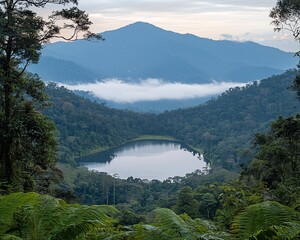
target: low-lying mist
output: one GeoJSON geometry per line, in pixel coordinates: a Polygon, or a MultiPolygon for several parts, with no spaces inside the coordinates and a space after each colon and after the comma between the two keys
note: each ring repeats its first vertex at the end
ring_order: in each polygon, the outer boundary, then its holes
{"type": "Polygon", "coordinates": [[[95,83],[72,85],[60,84],[71,90],[89,91],[96,97],[109,101],[120,103],[133,103],[141,101],[175,100],[180,100],[207,97],[219,94],[233,87],[239,86],[240,87],[245,85],[245,83],[229,82],[214,82],[207,84],[196,84],[174,83],[166,82],[159,79],[150,79],[142,80],[139,82],[128,82],[117,79],[106,79],[95,83]]]}

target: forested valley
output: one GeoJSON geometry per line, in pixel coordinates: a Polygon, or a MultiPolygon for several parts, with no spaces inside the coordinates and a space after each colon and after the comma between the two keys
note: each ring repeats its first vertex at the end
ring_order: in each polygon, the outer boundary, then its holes
{"type": "Polygon", "coordinates": [[[46,91],[53,105],[45,110],[45,114],[54,121],[58,130],[60,161],[74,163],[76,158],[99,148],[106,149],[124,143],[141,135],[164,135],[173,137],[203,151],[206,160],[217,166],[232,170],[238,171],[241,165],[249,162],[251,158],[251,143],[256,133],[266,131],[269,127],[271,122],[279,116],[288,116],[298,113],[300,109],[300,103],[296,97],[296,92],[291,89],[292,83],[299,71],[291,70],[282,75],[275,76],[241,87],[233,88],[225,92],[220,96],[196,107],[165,112],[161,114],[148,114],[129,111],[123,111],[106,107],[105,103],[99,104],[80,97],[63,87],[59,87],[54,84],[47,85],[46,91]]]}
{"type": "MultiPolygon", "coordinates": [[[[81,33],[90,41],[103,41],[102,36],[89,31],[91,23],[86,12],[78,9],[76,0],[55,0],[51,1],[37,0],[0,0],[0,196],[0,239],[8,240],[33,239],[39,240],[48,239],[155,239],[296,239],[300,239],[300,76],[297,69],[240,87],[230,89],[217,98],[196,107],[165,112],[161,114],[149,114],[113,109],[78,96],[69,90],[50,82],[47,87],[40,78],[26,71],[28,64],[38,62],[41,48],[54,37],[72,41],[81,33]],[[144,135],[157,135],[174,138],[203,153],[205,158],[212,166],[207,172],[197,171],[187,174],[183,177],[171,177],[163,181],[134,178],[120,179],[103,172],[90,171],[77,165],[78,157],[120,145],[144,135]],[[46,20],[33,11],[55,3],[58,8],[70,4],[71,8],[54,11],[46,20]],[[72,32],[70,36],[65,35],[65,29],[72,32]]],[[[283,1],[277,2],[270,15],[276,30],[280,31],[285,23],[289,22],[295,40],[299,41],[298,15],[299,1],[283,1]]]]}

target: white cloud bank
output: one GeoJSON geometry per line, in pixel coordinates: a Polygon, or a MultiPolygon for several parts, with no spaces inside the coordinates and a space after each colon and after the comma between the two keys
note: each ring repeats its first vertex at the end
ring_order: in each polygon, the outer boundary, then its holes
{"type": "Polygon", "coordinates": [[[206,84],[195,84],[173,83],[166,82],[156,79],[149,79],[143,80],[138,83],[127,82],[117,79],[107,79],[96,83],[73,85],[61,84],[71,90],[91,91],[96,97],[109,101],[120,103],[132,103],[142,101],[171,100],[177,100],[207,97],[219,94],[230,88],[238,86],[245,86],[245,83],[227,82],[214,82],[206,84]]]}

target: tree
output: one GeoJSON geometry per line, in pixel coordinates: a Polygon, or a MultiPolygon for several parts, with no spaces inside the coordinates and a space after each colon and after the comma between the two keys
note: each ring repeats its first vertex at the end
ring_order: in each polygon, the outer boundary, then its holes
{"type": "Polygon", "coordinates": [[[275,26],[274,30],[276,31],[280,31],[284,29],[292,32],[293,36],[294,36],[295,40],[300,41],[300,27],[299,23],[300,11],[300,4],[299,0],[278,0],[275,7],[273,7],[270,13],[270,17],[274,19],[271,23],[275,26]]]}
{"type": "Polygon", "coordinates": [[[193,192],[191,187],[186,186],[179,190],[177,197],[177,202],[176,207],[177,213],[181,214],[185,213],[194,218],[198,216],[199,216],[199,210],[198,212],[199,205],[198,201],[194,199],[193,192]]]}
{"type": "Polygon", "coordinates": [[[78,0],[1,0],[0,3],[0,170],[0,181],[2,185],[12,186],[19,189],[33,188],[32,182],[29,184],[30,181],[43,178],[38,174],[54,166],[55,150],[54,132],[54,127],[50,124],[48,119],[41,115],[39,111],[47,105],[47,97],[44,91],[44,85],[37,76],[26,73],[26,69],[29,64],[38,62],[41,50],[44,44],[48,42],[53,38],[59,38],[67,40],[73,40],[78,38],[80,32],[85,32],[84,37],[89,38],[101,39],[101,36],[92,33],[88,31],[91,24],[87,14],[77,8],[78,0]],[[46,19],[34,12],[33,9],[43,8],[51,4],[62,6],[62,9],[55,11],[46,19]],[[28,173],[26,177],[22,176],[23,171],[28,173]],[[71,5],[71,8],[63,8],[67,5],[71,5]],[[66,29],[69,36],[64,35],[66,29]]]}
{"type": "Polygon", "coordinates": [[[288,117],[287,118],[281,117],[276,121],[272,123],[270,131],[264,134],[256,134],[255,142],[259,148],[255,159],[251,162],[249,166],[244,169],[241,174],[241,178],[246,180],[248,183],[255,182],[258,184],[263,184],[268,188],[269,192],[267,197],[288,205],[297,205],[300,194],[299,186],[300,182],[300,160],[299,156],[300,148],[300,115],[288,117]]]}
{"type": "MultiPolygon", "coordinates": [[[[300,1],[298,0],[278,0],[275,7],[273,7],[270,13],[270,17],[274,19],[271,23],[275,26],[274,30],[277,31],[287,30],[291,32],[292,33],[295,40],[299,42],[300,40],[300,24],[299,20],[300,16],[300,1]]],[[[295,80],[293,86],[293,87],[297,92],[299,99],[300,97],[300,76],[298,75],[295,80]]],[[[300,51],[299,51],[295,54],[299,57],[300,55],[300,51]]]]}

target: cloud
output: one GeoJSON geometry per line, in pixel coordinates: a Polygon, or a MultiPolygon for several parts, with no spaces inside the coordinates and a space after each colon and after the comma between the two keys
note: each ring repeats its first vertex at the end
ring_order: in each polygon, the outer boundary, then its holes
{"type": "Polygon", "coordinates": [[[258,11],[262,11],[269,10],[275,3],[272,4],[270,0],[261,1],[255,0],[250,1],[238,0],[212,0],[208,1],[198,0],[166,0],[162,1],[158,0],[126,0],[104,1],[81,0],[80,3],[83,6],[91,10],[96,8],[102,12],[113,11],[113,12],[118,11],[122,12],[123,11],[131,12],[135,11],[152,12],[175,12],[173,11],[182,12],[213,12],[233,10],[244,11],[253,10],[258,11]]]}
{"type": "MultiPolygon", "coordinates": [[[[223,39],[232,40],[222,35],[222,33],[231,35],[235,41],[253,41],[275,47],[278,47],[286,51],[296,51],[298,44],[290,39],[286,40],[274,38],[273,26],[270,26],[271,19],[269,15],[271,8],[276,5],[277,0],[250,0],[252,1],[239,0],[138,0],[79,0],[79,7],[85,10],[89,13],[92,22],[94,23],[90,29],[94,32],[103,32],[116,29],[138,21],[148,22],[164,29],[180,33],[190,33],[202,37],[210,38],[218,40],[223,39]],[[249,31],[252,34],[244,34],[249,31]]],[[[48,8],[40,11],[49,11],[48,8]]]]}
{"type": "Polygon", "coordinates": [[[87,10],[94,24],[91,29],[96,32],[102,32],[119,28],[137,21],[149,22],[161,28],[185,34],[190,33],[201,37],[205,37],[215,39],[228,39],[220,35],[223,33],[234,36],[232,40],[239,41],[255,40],[255,35],[259,34],[268,33],[271,39],[273,35],[273,29],[270,25],[269,11],[276,4],[276,0],[253,0],[249,1],[239,0],[142,0],[100,0],[80,0],[80,6],[87,10]],[[252,36],[244,35],[246,32],[251,32],[252,36]]]}
{"type": "Polygon", "coordinates": [[[68,85],[62,84],[66,87],[71,90],[91,91],[98,98],[119,103],[132,103],[140,101],[172,100],[190,99],[195,98],[206,97],[216,95],[221,93],[232,87],[246,85],[242,83],[213,82],[208,84],[194,84],[172,83],[167,82],[157,79],[149,79],[143,80],[138,83],[127,82],[117,79],[107,79],[95,83],[75,85],[68,85]]]}
{"type": "Polygon", "coordinates": [[[233,35],[229,34],[221,34],[221,37],[225,40],[234,40],[235,37],[233,35]]]}

